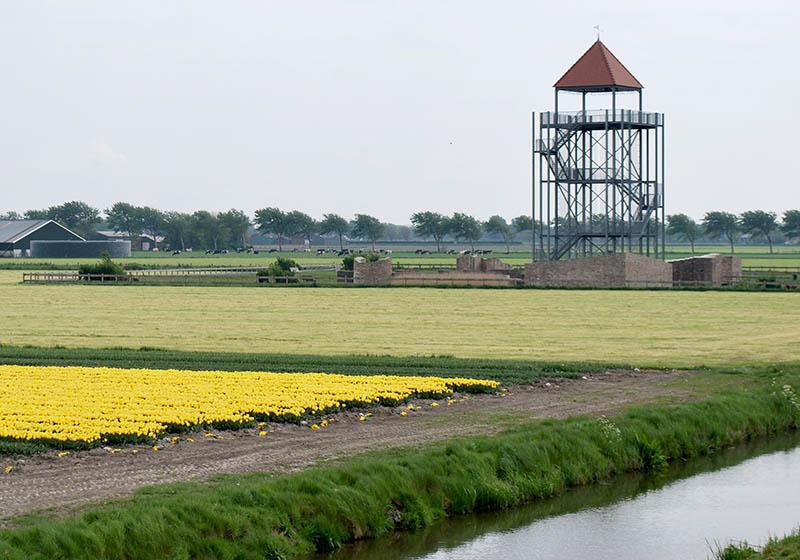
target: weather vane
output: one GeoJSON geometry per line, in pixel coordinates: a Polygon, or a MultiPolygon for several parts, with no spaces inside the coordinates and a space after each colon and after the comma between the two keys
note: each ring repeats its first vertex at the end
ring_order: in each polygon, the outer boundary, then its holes
{"type": "Polygon", "coordinates": [[[596,25],[592,28],[596,31],[598,42],[600,39],[600,25],[596,25]]]}

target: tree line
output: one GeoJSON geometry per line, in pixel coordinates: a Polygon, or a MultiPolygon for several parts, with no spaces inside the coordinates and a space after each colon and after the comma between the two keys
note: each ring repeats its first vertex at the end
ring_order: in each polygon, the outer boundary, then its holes
{"type": "MultiPolygon", "coordinates": [[[[410,218],[410,226],[384,223],[369,214],[356,214],[349,220],[339,214],[327,213],[319,220],[301,211],[286,211],[276,207],[268,207],[257,210],[252,218],[244,211],[233,209],[222,212],[196,211],[192,213],[174,212],[119,201],[103,211],[80,201],[72,201],[42,209],[29,210],[22,214],[11,212],[0,214],[0,219],[52,219],[85,237],[90,237],[99,226],[134,237],[147,233],[157,243],[160,238],[172,249],[219,249],[248,247],[253,231],[274,238],[281,251],[286,241],[302,239],[310,244],[316,236],[334,237],[342,249],[346,239],[372,243],[373,249],[378,240],[432,240],[440,252],[442,243],[449,239],[474,246],[476,242],[485,239],[501,240],[508,250],[518,236],[532,230],[533,222],[529,216],[521,215],[509,221],[497,214],[484,221],[464,213],[443,214],[431,211],[416,211],[410,218]]],[[[800,238],[800,210],[787,210],[780,221],[776,213],[753,209],[738,215],[722,211],[708,211],[699,223],[685,214],[667,215],[667,233],[674,239],[688,242],[693,253],[695,243],[702,238],[727,240],[733,253],[735,244],[743,234],[766,241],[772,253],[777,233],[789,238],[800,238]]],[[[598,224],[603,223],[602,216],[597,219],[598,224]]]]}
{"type": "Polygon", "coordinates": [[[722,211],[713,211],[707,212],[701,222],[697,222],[686,214],[667,215],[667,232],[672,236],[690,243],[692,254],[695,250],[695,244],[703,235],[716,239],[725,239],[730,245],[731,253],[733,253],[735,243],[744,234],[767,242],[772,253],[776,234],[781,233],[787,238],[800,238],[800,210],[788,210],[784,212],[780,222],[776,213],[760,210],[750,210],[738,215],[722,211]]]}
{"type": "Polygon", "coordinates": [[[413,238],[435,241],[439,250],[446,237],[473,245],[487,235],[502,239],[509,250],[516,234],[531,229],[531,219],[522,215],[509,222],[497,215],[484,222],[464,213],[455,213],[449,216],[429,211],[413,213],[410,226],[388,224],[371,215],[359,213],[349,220],[339,214],[327,213],[319,220],[301,211],[285,211],[276,207],[268,207],[257,210],[252,219],[243,211],[235,209],[217,213],[201,210],[190,213],[164,211],[147,206],[138,206],[125,202],[118,202],[103,211],[80,201],[71,201],[44,209],[29,210],[22,214],[11,212],[0,214],[0,219],[52,219],[84,237],[92,237],[97,227],[104,227],[134,238],[144,234],[151,237],[156,245],[161,237],[171,249],[182,250],[189,248],[208,249],[243,248],[248,246],[251,233],[257,232],[274,238],[281,251],[285,242],[299,238],[311,243],[316,236],[334,237],[342,250],[346,240],[357,240],[371,243],[374,250],[376,242],[388,236],[392,239],[409,241],[413,238]]]}

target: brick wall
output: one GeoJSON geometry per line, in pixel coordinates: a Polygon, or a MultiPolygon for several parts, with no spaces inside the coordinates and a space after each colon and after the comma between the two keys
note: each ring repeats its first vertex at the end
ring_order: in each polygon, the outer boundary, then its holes
{"type": "Polygon", "coordinates": [[[720,274],[722,283],[726,284],[735,282],[742,278],[742,261],[740,257],[732,255],[725,255],[721,257],[721,272],[720,274]]]}
{"type": "Polygon", "coordinates": [[[672,269],[670,265],[659,260],[631,253],[618,253],[614,254],[592,256],[560,261],[546,261],[531,263],[525,266],[524,284],[533,286],[576,287],[670,287],[672,283],[672,269]]]}
{"type": "Polygon", "coordinates": [[[447,270],[435,271],[400,270],[394,273],[390,284],[400,286],[422,286],[429,285],[452,286],[515,286],[520,282],[501,272],[467,272],[447,270]]]}
{"type": "Polygon", "coordinates": [[[480,256],[466,254],[458,256],[456,263],[456,270],[460,272],[481,272],[504,271],[510,270],[513,267],[497,258],[484,258],[480,256]]]}
{"type": "Polygon", "coordinates": [[[723,256],[717,253],[711,254],[703,255],[669,261],[672,268],[673,281],[677,284],[692,285],[705,285],[713,287],[718,287],[732,282],[741,277],[741,258],[730,255],[723,256]]]}
{"type": "Polygon", "coordinates": [[[367,261],[364,257],[356,257],[354,261],[353,278],[353,284],[381,286],[391,284],[392,276],[392,261],[390,257],[385,258],[372,262],[367,261]]]}

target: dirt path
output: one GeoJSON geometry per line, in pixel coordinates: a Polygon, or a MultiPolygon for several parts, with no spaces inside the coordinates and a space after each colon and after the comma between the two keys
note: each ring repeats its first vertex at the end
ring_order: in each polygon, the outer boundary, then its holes
{"type": "Polygon", "coordinates": [[[164,439],[157,452],[149,446],[126,446],[77,452],[61,457],[55,452],[29,457],[0,459],[0,464],[14,467],[9,475],[0,472],[0,520],[43,509],[63,511],[88,503],[126,496],[143,486],[192,479],[201,479],[220,473],[293,470],[321,461],[351,456],[368,450],[418,445],[454,436],[495,433],[523,419],[564,417],[581,414],[611,414],[625,405],[667,398],[679,400],[693,397],[691,389],[675,382],[694,374],[686,372],[637,372],[615,371],[576,380],[567,380],[513,387],[507,395],[472,395],[448,405],[443,401],[432,407],[430,401],[419,401],[418,410],[399,415],[404,407],[379,409],[363,422],[355,412],[336,415],[327,428],[312,430],[307,426],[276,424],[269,426],[269,435],[259,436],[259,428],[215,433],[215,437],[206,437],[201,433],[183,435],[174,443],[164,439]]]}

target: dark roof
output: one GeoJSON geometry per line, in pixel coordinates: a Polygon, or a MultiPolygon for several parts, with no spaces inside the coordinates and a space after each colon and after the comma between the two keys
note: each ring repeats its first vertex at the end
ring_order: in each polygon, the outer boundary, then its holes
{"type": "Polygon", "coordinates": [[[641,90],[643,86],[602,42],[598,39],[572,66],[556,83],[554,87],[561,89],[573,91],[611,91],[612,86],[622,90],[641,90]]]}
{"type": "Polygon", "coordinates": [[[15,243],[48,224],[51,222],[71,233],[80,239],[83,239],[55,221],[47,219],[39,219],[37,220],[0,220],[0,243],[15,243]]]}

